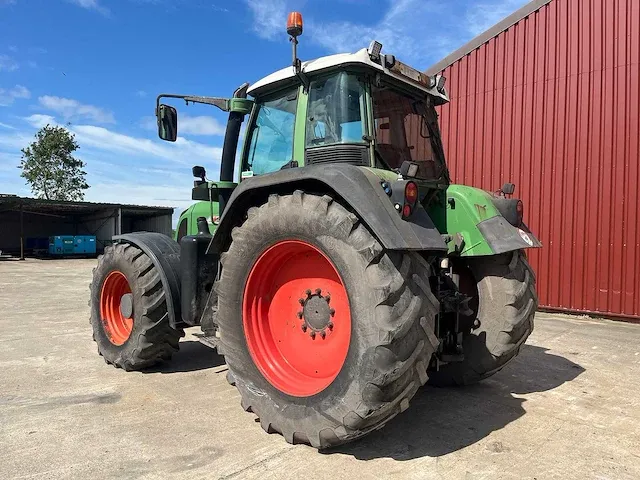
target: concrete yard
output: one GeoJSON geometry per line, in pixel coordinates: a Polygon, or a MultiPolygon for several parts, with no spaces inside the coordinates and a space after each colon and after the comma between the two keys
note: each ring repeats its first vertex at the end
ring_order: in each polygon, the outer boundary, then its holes
{"type": "Polygon", "coordinates": [[[241,410],[237,390],[226,382],[224,361],[188,333],[173,361],[152,371],[128,373],[105,364],[90,337],[88,287],[95,260],[0,261],[0,479],[236,478],[240,479],[315,478],[518,479],[640,479],[640,325],[545,314],[537,315],[536,329],[518,359],[490,380],[464,389],[422,388],[409,408],[382,430],[355,443],[322,454],[306,446],[289,446],[279,435],[266,435],[252,415],[241,410]]]}

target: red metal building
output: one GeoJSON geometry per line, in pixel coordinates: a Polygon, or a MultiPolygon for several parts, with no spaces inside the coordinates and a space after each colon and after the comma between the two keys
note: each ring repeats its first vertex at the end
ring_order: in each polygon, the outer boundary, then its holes
{"type": "Polygon", "coordinates": [[[429,69],[428,73],[444,72],[452,102],[441,110],[441,126],[452,180],[494,191],[506,181],[517,183],[516,196],[524,200],[526,221],[545,246],[529,253],[537,274],[541,305],[550,309],[601,314],[640,320],[640,195],[638,190],[640,154],[640,0],[535,0],[429,69]]]}

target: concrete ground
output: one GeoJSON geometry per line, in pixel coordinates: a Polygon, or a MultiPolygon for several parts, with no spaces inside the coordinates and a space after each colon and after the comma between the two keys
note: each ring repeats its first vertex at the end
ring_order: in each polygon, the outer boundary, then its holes
{"type": "Polygon", "coordinates": [[[472,387],[460,389],[422,388],[409,409],[382,430],[358,442],[324,454],[308,447],[287,445],[279,435],[268,435],[239,404],[239,394],[225,381],[225,367],[220,357],[188,334],[173,362],[149,372],[125,372],[106,365],[96,352],[89,327],[88,288],[94,260],[0,261],[0,479],[46,478],[113,479],[220,478],[263,479],[276,478],[343,478],[550,479],[640,479],[640,325],[539,314],[535,331],[517,360],[491,379],[472,387]]]}

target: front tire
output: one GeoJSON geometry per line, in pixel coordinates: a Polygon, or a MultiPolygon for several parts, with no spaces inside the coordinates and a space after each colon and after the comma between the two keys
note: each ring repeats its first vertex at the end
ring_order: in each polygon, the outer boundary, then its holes
{"type": "Polygon", "coordinates": [[[476,283],[477,315],[474,320],[474,327],[465,335],[463,343],[464,357],[463,362],[454,362],[441,366],[439,371],[430,372],[429,384],[436,386],[449,386],[473,384],[498,372],[518,355],[520,349],[533,330],[535,313],[538,305],[538,299],[535,286],[536,278],[522,251],[515,251],[503,255],[470,259],[468,264],[469,270],[476,283]]]}
{"type": "Polygon", "coordinates": [[[222,274],[216,286],[219,296],[220,351],[224,354],[232,378],[241,395],[243,408],[257,415],[265,432],[282,434],[288,443],[306,443],[320,449],[354,440],[383,425],[406,408],[419,387],[427,381],[427,367],[438,342],[432,330],[439,305],[429,287],[430,266],[416,253],[385,251],[358,218],[328,196],[317,196],[297,191],[287,196],[271,195],[267,204],[250,209],[245,223],[233,230],[231,247],[221,256],[222,274]],[[329,318],[324,310],[327,302],[335,311],[329,318]]]}
{"type": "Polygon", "coordinates": [[[97,344],[99,354],[103,356],[106,362],[124,370],[138,370],[149,367],[163,360],[167,360],[178,350],[180,337],[184,336],[183,330],[172,328],[169,321],[166,298],[158,269],[143,251],[130,243],[122,243],[106,247],[103,255],[99,257],[98,264],[93,273],[93,280],[90,287],[91,299],[91,322],[94,340],[97,344]]]}

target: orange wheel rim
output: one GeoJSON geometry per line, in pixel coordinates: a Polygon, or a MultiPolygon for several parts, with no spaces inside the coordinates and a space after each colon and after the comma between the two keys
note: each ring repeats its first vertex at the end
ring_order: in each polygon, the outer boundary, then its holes
{"type": "Polygon", "coordinates": [[[262,253],[250,272],[244,291],[243,304],[243,327],[250,355],[263,376],[277,389],[291,396],[308,397],[323,391],[335,380],[344,364],[349,349],[352,323],[347,291],[332,261],[316,247],[308,243],[295,240],[287,240],[275,244],[262,253]]]}
{"type": "Polygon", "coordinates": [[[131,289],[125,275],[119,271],[113,271],[108,274],[103,284],[100,297],[100,313],[105,331],[111,343],[118,346],[123,344],[127,341],[131,334],[133,326],[133,318],[128,318],[122,313],[121,304],[123,296],[131,293],[131,289]]]}

